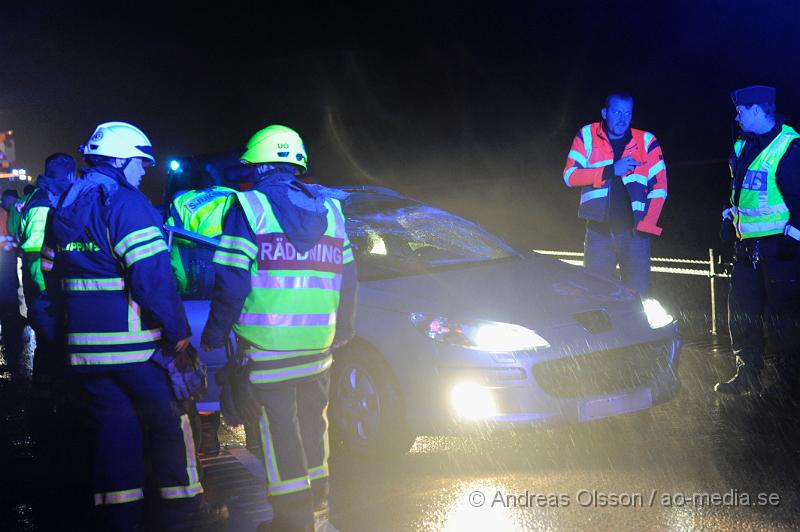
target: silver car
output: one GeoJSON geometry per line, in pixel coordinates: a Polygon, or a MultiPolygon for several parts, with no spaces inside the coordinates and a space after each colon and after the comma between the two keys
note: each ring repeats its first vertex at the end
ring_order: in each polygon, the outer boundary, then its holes
{"type": "MultiPolygon", "coordinates": [[[[359,270],[359,291],[354,340],[334,353],[330,414],[333,440],[356,452],[406,452],[417,435],[459,434],[473,430],[516,428],[567,422],[581,422],[643,410],[674,397],[678,391],[677,364],[681,341],[677,323],[654,299],[644,300],[615,281],[534,253],[521,253],[477,224],[385,188],[373,187],[347,187],[335,190],[342,202],[359,270]]],[[[209,307],[205,301],[186,302],[194,332],[199,335],[209,307]]],[[[207,359],[213,369],[225,362],[221,352],[207,359]]],[[[204,408],[214,408],[214,389],[204,408]]]]}

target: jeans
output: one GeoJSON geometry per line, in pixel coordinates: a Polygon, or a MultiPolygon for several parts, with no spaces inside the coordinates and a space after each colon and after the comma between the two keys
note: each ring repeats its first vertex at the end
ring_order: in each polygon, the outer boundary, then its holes
{"type": "Polygon", "coordinates": [[[584,266],[592,272],[608,277],[614,277],[616,265],[619,264],[622,283],[627,287],[635,290],[643,297],[648,294],[650,286],[650,272],[651,236],[632,230],[616,233],[610,232],[606,235],[587,226],[584,247],[584,266]]]}

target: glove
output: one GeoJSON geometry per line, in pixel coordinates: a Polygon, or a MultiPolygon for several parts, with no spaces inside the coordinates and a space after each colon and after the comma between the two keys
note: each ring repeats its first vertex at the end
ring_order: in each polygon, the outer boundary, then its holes
{"type": "Polygon", "coordinates": [[[776,259],[783,261],[788,261],[793,260],[796,256],[798,251],[798,247],[800,247],[800,242],[787,235],[783,235],[781,239],[778,242],[776,254],[776,259]]]}
{"type": "Polygon", "coordinates": [[[233,426],[245,424],[256,424],[261,420],[262,408],[255,391],[254,386],[250,381],[247,369],[239,365],[235,360],[231,359],[216,375],[216,383],[221,387],[220,404],[222,414],[225,419],[226,424],[233,426]]]}
{"type": "Polygon", "coordinates": [[[204,363],[200,361],[196,351],[190,344],[185,350],[177,353],[167,353],[162,349],[158,349],[152,356],[150,360],[167,372],[173,393],[178,401],[197,400],[207,392],[207,369],[204,363]]]}

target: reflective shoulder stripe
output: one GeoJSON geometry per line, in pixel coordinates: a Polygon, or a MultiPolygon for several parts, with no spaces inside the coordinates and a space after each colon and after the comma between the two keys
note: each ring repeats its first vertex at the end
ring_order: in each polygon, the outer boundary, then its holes
{"type": "Polygon", "coordinates": [[[581,129],[581,133],[583,138],[584,147],[586,154],[586,159],[588,162],[591,158],[592,148],[592,139],[591,124],[585,126],[581,129]]]}
{"type": "Polygon", "coordinates": [[[584,203],[588,201],[608,196],[608,188],[602,188],[583,193],[581,196],[581,203],[584,203]]]}
{"type": "Polygon", "coordinates": [[[265,205],[266,199],[262,194],[256,191],[250,191],[236,194],[244,211],[246,219],[249,222],[254,233],[259,234],[264,233],[266,229],[266,222],[267,206],[265,205]]]}
{"type": "Polygon", "coordinates": [[[643,140],[645,152],[647,152],[654,138],[655,138],[653,134],[649,132],[645,131],[643,135],[643,140]]]}
{"type": "Polygon", "coordinates": [[[335,234],[336,237],[343,238],[346,232],[345,229],[345,220],[341,208],[339,201],[330,197],[326,202],[332,211],[334,219],[336,223],[335,234]]]}
{"type": "Polygon", "coordinates": [[[744,146],[745,142],[743,139],[737,139],[734,144],[734,151],[737,157],[739,157],[740,156],[744,146]]]}

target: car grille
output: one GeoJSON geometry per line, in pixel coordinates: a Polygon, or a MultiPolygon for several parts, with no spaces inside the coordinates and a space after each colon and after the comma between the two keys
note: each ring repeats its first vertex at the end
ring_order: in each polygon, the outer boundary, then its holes
{"type": "Polygon", "coordinates": [[[601,395],[638,387],[650,382],[669,366],[672,343],[656,342],[597,352],[553,360],[534,365],[532,369],[533,376],[540,387],[547,393],[554,396],[570,398],[601,395]]]}

